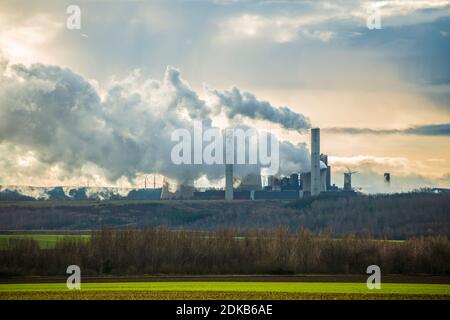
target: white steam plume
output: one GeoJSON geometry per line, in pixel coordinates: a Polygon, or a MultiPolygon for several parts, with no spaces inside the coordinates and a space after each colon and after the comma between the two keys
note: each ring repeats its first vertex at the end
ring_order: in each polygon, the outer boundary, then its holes
{"type": "MultiPolygon", "coordinates": [[[[158,173],[180,182],[191,182],[204,175],[213,182],[223,176],[223,166],[193,165],[175,165],[171,162],[170,153],[173,144],[169,138],[173,130],[183,128],[190,130],[191,120],[202,120],[204,128],[211,127],[211,117],[218,105],[209,105],[199,97],[181,77],[179,71],[172,67],[168,67],[162,81],[146,79],[137,70],[124,79],[113,82],[102,98],[89,81],[68,69],[49,65],[35,64],[28,67],[0,62],[0,147],[4,150],[20,150],[31,155],[43,174],[48,171],[41,167],[58,167],[64,177],[80,174],[86,165],[95,166],[106,180],[113,182],[125,177],[131,181],[140,173],[158,173]]],[[[229,109],[228,116],[240,115],[271,121],[284,127],[302,131],[310,125],[305,117],[286,108],[276,109],[268,103],[258,101],[253,95],[246,93],[238,104],[221,98],[222,108],[229,109]]],[[[294,169],[299,170],[309,161],[309,152],[304,144],[294,145],[280,141],[280,172],[289,173],[294,169]]],[[[18,154],[1,154],[0,159],[2,180],[22,169],[15,160],[18,154]]],[[[214,91],[217,96],[229,97],[228,92],[214,91]]],[[[233,95],[238,95],[240,91],[235,88],[233,95]]]]}

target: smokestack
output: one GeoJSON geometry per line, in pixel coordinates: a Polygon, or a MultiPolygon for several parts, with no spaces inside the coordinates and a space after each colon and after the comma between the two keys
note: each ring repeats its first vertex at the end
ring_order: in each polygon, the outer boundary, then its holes
{"type": "Polygon", "coordinates": [[[311,131],[311,196],[316,196],[320,194],[320,128],[312,128],[311,131]]]}
{"type": "Polygon", "coordinates": [[[384,173],[384,181],[386,185],[389,185],[390,183],[391,178],[390,173],[384,173]]]}
{"type": "Polygon", "coordinates": [[[229,201],[233,200],[233,164],[226,164],[225,167],[225,200],[229,201]]]}

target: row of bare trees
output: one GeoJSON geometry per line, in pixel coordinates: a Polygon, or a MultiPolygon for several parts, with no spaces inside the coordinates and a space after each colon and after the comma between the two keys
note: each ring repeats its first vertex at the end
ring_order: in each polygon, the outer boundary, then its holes
{"type": "Polygon", "coordinates": [[[219,230],[225,228],[271,228],[284,225],[289,227],[292,233],[302,226],[316,233],[331,231],[336,238],[348,234],[369,234],[377,238],[403,239],[420,236],[431,236],[439,234],[450,236],[450,194],[411,193],[405,194],[362,196],[318,199],[308,198],[289,203],[277,201],[235,201],[231,203],[222,201],[163,201],[150,203],[135,201],[109,202],[93,202],[85,201],[0,203],[0,230],[34,230],[38,229],[55,230],[98,230],[103,227],[116,228],[130,227],[135,228],[142,228],[162,226],[172,229],[184,228],[194,230],[219,230]]]}
{"type": "Polygon", "coordinates": [[[338,240],[328,236],[316,236],[305,230],[289,233],[287,227],[274,230],[246,230],[238,234],[235,230],[230,229],[207,233],[201,233],[189,231],[173,231],[161,228],[138,230],[110,230],[106,229],[93,233],[90,241],[68,239],[60,242],[52,249],[41,249],[34,240],[11,240],[6,247],[0,251],[0,272],[4,274],[49,275],[64,275],[67,265],[78,264],[85,274],[111,274],[124,275],[147,274],[281,274],[304,273],[339,274],[364,274],[367,266],[374,264],[379,265],[385,274],[450,274],[450,243],[448,238],[441,236],[411,239],[403,242],[395,242],[348,236],[338,240]]]}

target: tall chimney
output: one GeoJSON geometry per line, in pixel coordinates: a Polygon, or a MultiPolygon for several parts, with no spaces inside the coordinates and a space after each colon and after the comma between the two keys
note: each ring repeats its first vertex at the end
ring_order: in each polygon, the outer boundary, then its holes
{"type": "Polygon", "coordinates": [[[388,173],[384,173],[384,181],[387,186],[391,185],[390,184],[391,177],[390,173],[386,172],[388,173]]]}
{"type": "Polygon", "coordinates": [[[225,200],[229,201],[233,200],[233,164],[226,164],[225,167],[225,200]]]}
{"type": "Polygon", "coordinates": [[[320,180],[321,182],[320,175],[320,128],[312,128],[311,131],[311,196],[316,196],[320,194],[320,180]]]}

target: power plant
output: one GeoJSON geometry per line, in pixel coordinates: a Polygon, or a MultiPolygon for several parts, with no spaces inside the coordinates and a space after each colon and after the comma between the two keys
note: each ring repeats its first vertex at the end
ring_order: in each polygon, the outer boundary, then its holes
{"type": "Polygon", "coordinates": [[[227,200],[225,201],[240,200],[287,199],[296,199],[309,196],[318,196],[324,193],[328,195],[335,195],[342,194],[351,195],[356,194],[351,185],[351,175],[356,173],[349,170],[344,175],[344,188],[340,189],[336,186],[331,184],[331,167],[328,162],[328,155],[320,153],[320,128],[313,128],[311,131],[311,146],[310,169],[292,173],[288,176],[266,176],[262,178],[259,173],[250,173],[242,178],[240,184],[234,187],[235,180],[233,173],[233,164],[225,164],[225,190],[215,189],[208,189],[204,191],[194,191],[193,195],[193,199],[210,200],[227,200]]]}
{"type": "MultiPolygon", "coordinates": [[[[231,201],[236,200],[277,200],[298,199],[304,197],[324,195],[328,196],[343,195],[352,195],[356,194],[352,186],[352,176],[358,172],[348,169],[344,174],[344,182],[342,190],[331,183],[331,167],[328,162],[328,155],[320,153],[320,128],[312,128],[311,133],[311,144],[310,167],[292,173],[287,176],[277,176],[271,175],[262,177],[260,172],[249,173],[239,179],[235,179],[234,172],[234,165],[229,163],[224,165],[225,187],[220,189],[211,188],[201,191],[188,184],[178,185],[177,190],[172,192],[169,187],[169,182],[163,177],[162,188],[156,188],[155,176],[153,176],[153,189],[148,189],[148,177],[144,176],[144,189],[114,190],[119,188],[74,188],[65,190],[60,186],[41,191],[44,199],[124,199],[139,200],[174,200],[178,199],[217,200],[231,201]],[[125,195],[119,195],[120,191],[125,195]]],[[[0,189],[0,196],[6,198],[20,198],[20,191],[9,188],[3,192],[0,189]]],[[[389,185],[391,177],[390,173],[384,173],[385,184],[389,185]]]]}

